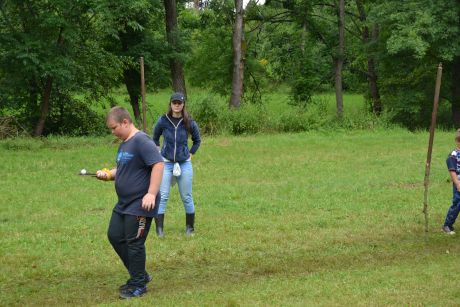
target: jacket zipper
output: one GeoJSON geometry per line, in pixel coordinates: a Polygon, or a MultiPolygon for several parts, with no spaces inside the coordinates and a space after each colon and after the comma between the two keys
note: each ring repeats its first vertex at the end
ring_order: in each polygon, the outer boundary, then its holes
{"type": "Polygon", "coordinates": [[[171,121],[167,115],[166,116],[167,118],[171,123],[175,129],[174,140],[174,161],[172,162],[176,162],[176,152],[177,136],[177,129],[179,125],[183,119],[181,119],[178,123],[176,127],[172,121],[171,121]]]}

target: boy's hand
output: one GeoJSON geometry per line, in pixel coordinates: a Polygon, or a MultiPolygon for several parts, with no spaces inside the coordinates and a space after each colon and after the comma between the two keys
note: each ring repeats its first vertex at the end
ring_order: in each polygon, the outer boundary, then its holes
{"type": "Polygon", "coordinates": [[[155,206],[156,195],[149,193],[148,193],[143,197],[142,202],[142,208],[147,211],[148,211],[152,210],[155,206]]]}
{"type": "Polygon", "coordinates": [[[101,180],[108,181],[113,179],[113,176],[111,170],[105,168],[101,170],[98,170],[96,173],[96,177],[101,180]]]}

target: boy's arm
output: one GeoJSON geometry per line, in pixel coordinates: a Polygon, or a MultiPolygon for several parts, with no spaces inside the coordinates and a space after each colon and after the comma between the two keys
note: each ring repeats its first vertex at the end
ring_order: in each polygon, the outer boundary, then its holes
{"type": "Polygon", "coordinates": [[[156,195],[158,194],[159,189],[163,175],[164,162],[158,162],[153,165],[150,179],[150,183],[149,188],[147,194],[143,197],[142,202],[142,208],[148,211],[152,210],[155,206],[156,195]]]}
{"type": "Polygon", "coordinates": [[[458,191],[460,191],[460,181],[458,180],[457,173],[455,171],[451,170],[449,170],[449,173],[453,182],[455,185],[458,191]]]}

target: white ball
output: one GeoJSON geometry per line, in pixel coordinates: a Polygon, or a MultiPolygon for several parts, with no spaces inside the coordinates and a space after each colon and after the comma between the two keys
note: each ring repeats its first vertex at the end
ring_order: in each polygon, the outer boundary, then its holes
{"type": "Polygon", "coordinates": [[[88,172],[84,169],[82,169],[80,172],[81,175],[84,175],[88,172]]]}

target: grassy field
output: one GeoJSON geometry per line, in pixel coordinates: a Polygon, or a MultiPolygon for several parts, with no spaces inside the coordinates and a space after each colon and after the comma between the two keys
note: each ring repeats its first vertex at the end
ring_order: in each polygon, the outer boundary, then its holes
{"type": "MultiPolygon", "coordinates": [[[[460,273],[460,237],[441,234],[440,228],[451,201],[451,188],[444,160],[454,145],[452,132],[436,132],[430,187],[430,212],[429,233],[425,234],[422,210],[424,166],[428,136],[426,132],[412,133],[402,130],[385,131],[312,133],[229,137],[204,137],[202,146],[193,161],[195,174],[194,194],[197,208],[196,236],[188,239],[183,235],[185,218],[176,187],[173,191],[165,221],[165,238],[157,239],[152,231],[148,241],[148,270],[154,278],[146,295],[134,303],[147,306],[314,306],[423,305],[454,306],[460,301],[456,280],[460,273]]],[[[117,287],[127,279],[127,273],[106,239],[106,229],[115,199],[113,184],[76,176],[81,167],[90,170],[113,165],[117,145],[110,138],[66,139],[53,138],[39,141],[20,140],[0,142],[0,161],[4,168],[0,188],[0,305],[116,305],[125,303],[118,299],[117,287]]]]}

